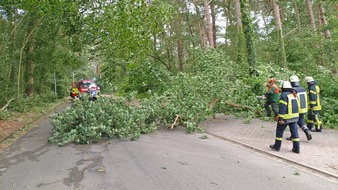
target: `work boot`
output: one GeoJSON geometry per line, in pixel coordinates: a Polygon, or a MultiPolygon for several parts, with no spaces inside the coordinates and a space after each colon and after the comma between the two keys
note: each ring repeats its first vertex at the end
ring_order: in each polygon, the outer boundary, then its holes
{"type": "Polygon", "coordinates": [[[322,132],[322,129],[319,129],[315,128],[317,129],[312,129],[311,132],[322,132]]]}
{"type": "Polygon", "coordinates": [[[308,128],[307,130],[304,130],[304,132],[306,135],[308,141],[310,141],[312,138],[311,132],[308,128]]]}
{"type": "Polygon", "coordinates": [[[305,125],[304,124],[301,128],[304,132],[306,136],[308,141],[312,139],[311,130],[305,125]]]}
{"type": "Polygon", "coordinates": [[[274,146],[276,145],[270,145],[270,148],[275,150],[278,151],[281,149],[274,146]]]}
{"type": "Polygon", "coordinates": [[[290,137],[286,137],[286,140],[291,141],[293,139],[290,137]]]}
{"type": "Polygon", "coordinates": [[[297,149],[293,148],[292,151],[298,154],[300,154],[300,150],[295,150],[297,149]]]}
{"type": "Polygon", "coordinates": [[[315,128],[314,132],[322,132],[323,126],[321,125],[317,126],[315,126],[315,128]]]}

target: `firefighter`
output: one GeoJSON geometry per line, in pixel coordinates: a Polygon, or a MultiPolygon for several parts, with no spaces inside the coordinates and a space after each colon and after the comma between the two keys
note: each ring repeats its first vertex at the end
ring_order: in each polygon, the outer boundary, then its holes
{"type": "Polygon", "coordinates": [[[298,130],[297,124],[299,116],[299,111],[297,94],[295,90],[293,90],[290,82],[288,81],[283,81],[282,86],[282,92],[279,98],[279,115],[276,130],[276,137],[274,145],[270,145],[270,148],[279,151],[281,147],[283,136],[284,130],[285,130],[287,126],[289,126],[291,133],[291,139],[293,143],[293,146],[292,151],[298,154],[300,153],[300,146],[298,130]]]}
{"type": "Polygon", "coordinates": [[[266,111],[267,116],[270,117],[271,117],[271,111],[269,106],[271,105],[272,109],[273,112],[276,120],[277,120],[278,116],[277,101],[278,103],[279,90],[278,86],[274,83],[276,83],[276,79],[274,78],[269,78],[268,81],[269,84],[267,85],[268,87],[268,91],[264,94],[266,98],[266,103],[265,101],[264,107],[266,111]]]}
{"type": "Polygon", "coordinates": [[[313,77],[306,77],[305,80],[307,82],[308,88],[308,98],[309,106],[308,115],[307,126],[311,131],[316,132],[321,132],[323,127],[322,124],[322,122],[320,120],[320,112],[322,108],[321,103],[320,93],[320,89],[313,77]],[[315,125],[315,129],[311,129],[314,127],[315,125]]]}
{"type": "MultiPolygon", "coordinates": [[[[299,118],[297,123],[300,128],[302,129],[305,134],[307,138],[307,140],[311,140],[312,138],[311,132],[306,125],[304,121],[305,114],[306,114],[308,110],[308,106],[306,90],[301,86],[300,87],[300,82],[298,77],[295,75],[290,77],[290,82],[292,87],[297,93],[298,100],[299,106],[299,118]]],[[[287,137],[286,140],[291,140],[291,137],[287,137]]]]}

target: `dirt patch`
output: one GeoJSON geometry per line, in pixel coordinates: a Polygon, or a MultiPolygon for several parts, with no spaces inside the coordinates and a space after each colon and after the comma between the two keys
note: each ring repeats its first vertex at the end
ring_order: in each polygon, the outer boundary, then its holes
{"type": "Polygon", "coordinates": [[[27,113],[23,114],[16,114],[11,118],[13,119],[4,120],[0,120],[0,151],[7,147],[18,138],[26,132],[27,127],[40,117],[44,116],[42,115],[44,114],[30,113],[27,113]]]}
{"type": "Polygon", "coordinates": [[[34,128],[37,122],[38,121],[48,115],[49,115],[59,107],[65,104],[65,102],[68,102],[68,99],[64,99],[59,102],[49,106],[42,112],[18,113],[13,114],[10,118],[11,119],[0,119],[0,152],[5,149],[9,146],[19,138],[26,133],[31,129],[34,128]]]}
{"type": "Polygon", "coordinates": [[[16,131],[21,129],[25,124],[21,122],[15,121],[0,120],[0,142],[4,141],[6,139],[10,136],[16,131]]]}

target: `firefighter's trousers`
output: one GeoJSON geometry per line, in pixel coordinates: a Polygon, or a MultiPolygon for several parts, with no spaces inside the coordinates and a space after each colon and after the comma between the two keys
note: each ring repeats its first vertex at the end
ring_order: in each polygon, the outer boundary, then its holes
{"type": "Polygon", "coordinates": [[[297,151],[301,150],[300,149],[300,146],[298,130],[297,122],[293,122],[291,123],[285,124],[281,124],[277,123],[276,132],[276,137],[274,147],[277,149],[275,150],[279,150],[281,146],[283,138],[283,134],[287,126],[289,126],[291,134],[291,139],[293,143],[293,149],[297,151]]]}

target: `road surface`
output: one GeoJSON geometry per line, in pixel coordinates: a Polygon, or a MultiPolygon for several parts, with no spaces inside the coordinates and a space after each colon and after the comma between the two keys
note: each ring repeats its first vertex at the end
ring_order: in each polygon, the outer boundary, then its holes
{"type": "Polygon", "coordinates": [[[177,127],[173,130],[161,129],[154,133],[141,136],[139,140],[135,141],[114,139],[100,143],[85,145],[79,145],[73,144],[63,147],[47,143],[47,138],[52,135],[50,121],[46,119],[40,123],[38,127],[32,130],[0,154],[0,190],[7,190],[15,189],[20,190],[28,189],[41,190],[165,190],[180,189],[184,190],[215,189],[255,190],[268,189],[280,190],[295,189],[316,190],[314,189],[337,190],[338,186],[337,182],[315,174],[305,168],[297,166],[230,142],[205,134],[198,133],[186,134],[183,127],[177,127]]]}

